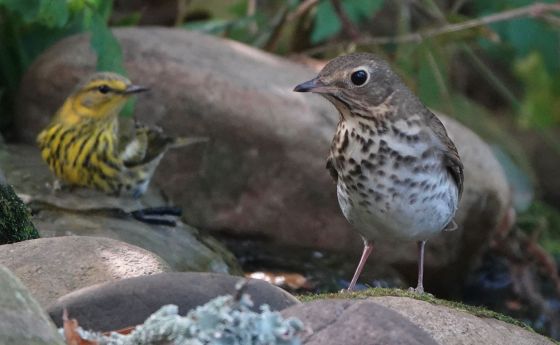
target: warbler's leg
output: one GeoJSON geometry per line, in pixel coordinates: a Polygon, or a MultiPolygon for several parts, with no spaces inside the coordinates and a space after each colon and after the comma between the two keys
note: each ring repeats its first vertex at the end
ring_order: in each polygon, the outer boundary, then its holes
{"type": "Polygon", "coordinates": [[[62,182],[60,179],[54,179],[52,183],[47,183],[47,188],[50,188],[51,192],[54,193],[61,191],[71,192],[76,189],[76,186],[62,182]]]}
{"type": "Polygon", "coordinates": [[[53,182],[52,186],[52,190],[55,191],[63,190],[62,189],[62,184],[60,180],[59,179],[55,179],[53,182]]]}

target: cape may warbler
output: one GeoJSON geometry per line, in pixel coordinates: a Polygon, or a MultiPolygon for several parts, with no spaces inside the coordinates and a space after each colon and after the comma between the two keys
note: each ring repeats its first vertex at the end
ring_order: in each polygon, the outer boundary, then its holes
{"type": "Polygon", "coordinates": [[[127,193],[137,198],[145,192],[152,176],[163,155],[168,148],[178,147],[205,140],[200,138],[172,138],[164,135],[160,129],[152,128],[130,122],[125,126],[126,121],[120,120],[118,115],[128,99],[134,94],[149,90],[144,87],[132,84],[128,79],[115,73],[101,72],[91,76],[77,87],[60,108],[49,125],[37,137],[42,157],[47,163],[52,171],[62,182],[72,185],[94,188],[113,194],[127,193]]]}

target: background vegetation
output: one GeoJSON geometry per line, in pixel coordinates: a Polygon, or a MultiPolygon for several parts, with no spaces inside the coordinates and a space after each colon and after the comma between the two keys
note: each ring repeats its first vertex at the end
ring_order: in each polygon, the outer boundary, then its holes
{"type": "MultiPolygon", "coordinates": [[[[20,80],[32,61],[44,50],[65,36],[85,31],[91,32],[91,45],[98,54],[98,69],[124,73],[121,50],[108,26],[137,25],[163,25],[180,27],[238,40],[276,54],[327,59],[343,53],[358,50],[373,51],[387,58],[428,106],[455,117],[475,130],[496,147],[515,188],[517,210],[527,213],[522,217],[525,225],[543,221],[537,219],[544,209],[554,213],[560,203],[560,188],[548,189],[553,172],[536,172],[528,153],[543,152],[555,159],[560,158],[560,139],[557,134],[560,123],[560,3],[552,1],[537,3],[527,0],[420,0],[416,1],[354,0],[297,0],[275,1],[243,0],[120,0],[0,0],[0,130],[6,139],[10,139],[14,97],[20,80]],[[531,204],[534,185],[545,201],[553,205],[531,204]],[[517,133],[530,137],[531,142],[519,142],[517,133]],[[525,146],[543,146],[544,150],[528,150],[525,146]]],[[[547,220],[546,246],[555,253],[560,253],[560,228],[548,232],[554,223],[547,220]]]]}
{"type": "MultiPolygon", "coordinates": [[[[500,0],[288,0],[284,1],[238,0],[0,0],[0,133],[10,141],[14,107],[13,101],[20,80],[28,67],[40,53],[65,36],[86,31],[91,33],[91,45],[98,54],[98,69],[124,72],[121,49],[108,26],[165,25],[204,32],[240,41],[265,50],[315,65],[330,58],[351,51],[371,51],[386,57],[425,103],[434,109],[455,117],[478,133],[492,145],[514,188],[514,203],[519,215],[516,230],[510,235],[523,243],[538,244],[554,256],[560,257],[560,54],[560,1],[500,0]]],[[[560,295],[560,282],[553,267],[538,273],[550,277],[560,295]]]]}

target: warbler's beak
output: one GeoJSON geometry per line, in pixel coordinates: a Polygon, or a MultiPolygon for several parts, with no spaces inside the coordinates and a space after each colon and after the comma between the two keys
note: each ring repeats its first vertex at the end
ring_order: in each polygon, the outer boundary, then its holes
{"type": "Polygon", "coordinates": [[[328,86],[322,82],[318,77],[315,78],[300,84],[295,87],[293,91],[298,92],[304,92],[325,93],[329,93],[333,91],[333,88],[328,86]]]}
{"type": "Polygon", "coordinates": [[[142,92],[149,91],[149,88],[147,87],[132,84],[132,85],[127,86],[127,87],[124,92],[126,94],[133,94],[142,92]]]}

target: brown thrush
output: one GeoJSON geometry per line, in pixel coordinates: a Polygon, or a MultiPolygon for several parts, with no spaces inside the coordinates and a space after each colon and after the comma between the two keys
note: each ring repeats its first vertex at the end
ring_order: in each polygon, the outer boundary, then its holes
{"type": "Polygon", "coordinates": [[[352,291],[376,240],[401,240],[418,241],[418,282],[416,291],[423,293],[423,273],[424,247],[427,239],[454,225],[453,219],[461,196],[463,181],[463,166],[456,148],[439,119],[410,91],[386,62],[369,53],[357,53],[336,58],[328,63],[316,78],[296,86],[294,91],[318,93],[331,102],[339,110],[340,118],[327,161],[327,167],[337,184],[338,201],[344,215],[351,224],[361,235],[364,241],[364,251],[348,289],[352,291]]]}

